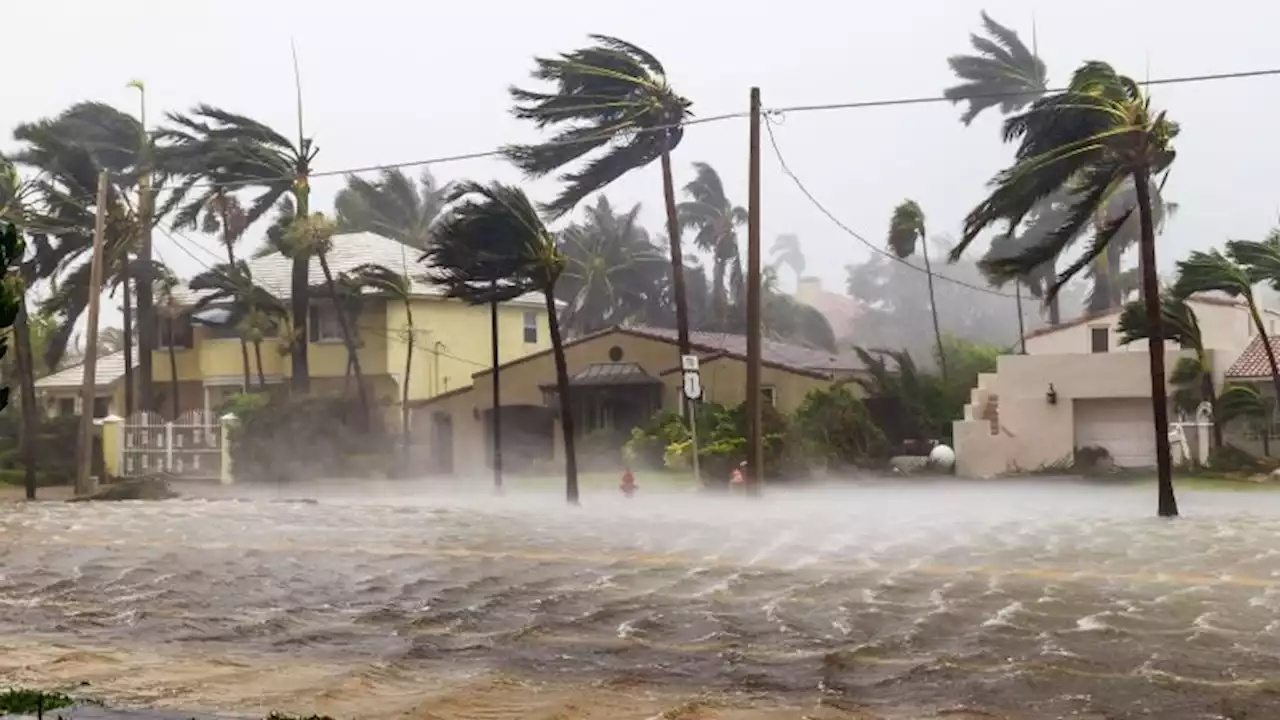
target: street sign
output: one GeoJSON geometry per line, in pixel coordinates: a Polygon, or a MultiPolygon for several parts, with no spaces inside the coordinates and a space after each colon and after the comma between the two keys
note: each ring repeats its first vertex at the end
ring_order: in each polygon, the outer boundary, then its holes
{"type": "Polygon", "coordinates": [[[683,376],[683,392],[685,397],[691,400],[695,400],[701,397],[701,391],[700,374],[696,372],[686,372],[683,376]]]}
{"type": "Polygon", "coordinates": [[[681,355],[681,364],[683,372],[699,372],[699,358],[695,355],[681,355]]]}

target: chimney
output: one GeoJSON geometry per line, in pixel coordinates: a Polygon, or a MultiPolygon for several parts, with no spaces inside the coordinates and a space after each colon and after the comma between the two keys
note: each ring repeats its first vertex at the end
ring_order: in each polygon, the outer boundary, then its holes
{"type": "Polygon", "coordinates": [[[799,279],[795,296],[797,301],[806,304],[812,304],[819,299],[823,292],[820,278],[813,276],[806,276],[799,279]]]}

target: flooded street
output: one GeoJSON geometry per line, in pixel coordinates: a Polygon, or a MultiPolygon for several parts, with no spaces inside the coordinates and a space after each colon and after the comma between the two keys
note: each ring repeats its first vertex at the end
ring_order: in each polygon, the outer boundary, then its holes
{"type": "Polygon", "coordinates": [[[585,496],[582,509],[566,509],[554,496],[337,495],[323,492],[318,503],[214,500],[152,503],[0,505],[0,685],[75,686],[111,703],[214,713],[322,712],[345,717],[510,718],[810,718],[932,717],[1251,718],[1280,717],[1280,492],[1182,493],[1183,520],[1156,520],[1154,488],[1041,483],[918,483],[770,494],[764,501],[652,494],[627,502],[613,495],[585,496]]]}

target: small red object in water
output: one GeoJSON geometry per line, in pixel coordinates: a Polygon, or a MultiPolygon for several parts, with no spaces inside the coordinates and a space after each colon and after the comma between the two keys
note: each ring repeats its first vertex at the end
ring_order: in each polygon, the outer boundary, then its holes
{"type": "Polygon", "coordinates": [[[745,485],[745,477],[740,467],[734,469],[731,475],[730,484],[734,486],[745,485]]]}
{"type": "Polygon", "coordinates": [[[621,491],[626,497],[630,497],[635,493],[638,488],[631,470],[627,467],[622,476],[620,486],[621,491]]]}

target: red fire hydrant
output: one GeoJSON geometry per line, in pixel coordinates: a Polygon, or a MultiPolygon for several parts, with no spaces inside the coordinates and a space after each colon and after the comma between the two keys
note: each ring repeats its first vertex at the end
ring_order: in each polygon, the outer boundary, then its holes
{"type": "Polygon", "coordinates": [[[730,489],[735,492],[744,490],[746,482],[745,473],[747,463],[744,461],[732,471],[730,481],[730,489]]]}
{"type": "Polygon", "coordinates": [[[633,474],[629,467],[624,470],[621,478],[620,489],[623,495],[628,498],[632,497],[638,488],[633,474]]]}

